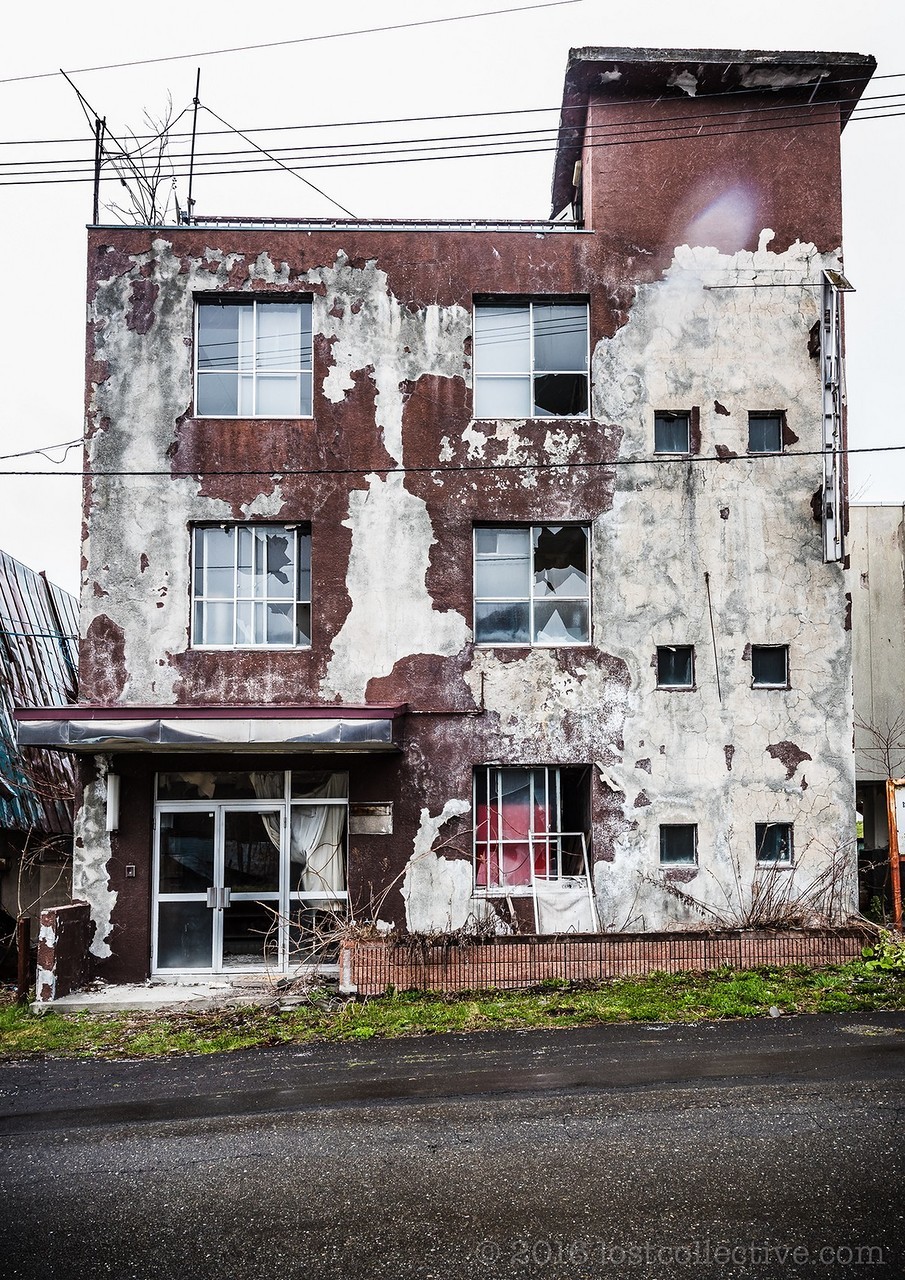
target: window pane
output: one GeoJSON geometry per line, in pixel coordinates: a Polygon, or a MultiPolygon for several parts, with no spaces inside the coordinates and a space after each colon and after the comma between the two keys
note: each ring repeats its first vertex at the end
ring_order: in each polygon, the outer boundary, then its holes
{"type": "Polygon", "coordinates": [[[280,814],[278,809],[266,812],[226,812],[224,816],[224,884],[235,892],[279,892],[281,827],[280,814]]]}
{"type": "Polygon", "coordinates": [[[161,893],[204,893],[213,882],[214,866],[214,815],[208,812],[160,813],[160,846],[158,887],[161,893]]]}
{"type": "Polygon", "coordinates": [[[254,643],[253,612],[254,606],[250,600],[239,600],[236,606],[236,643],[242,645],[254,643]]]}
{"type": "Polygon", "coordinates": [[[660,863],[674,864],[678,863],[693,864],[697,861],[696,844],[697,827],[693,824],[660,825],[660,863]]]}
{"type": "Polygon", "coordinates": [[[266,964],[277,965],[279,957],[279,900],[274,898],[269,904],[247,901],[233,902],[223,913],[223,931],[222,958],[224,968],[241,968],[266,964]]]}
{"type": "Polygon", "coordinates": [[[533,308],[534,324],[534,368],[536,372],[555,371],[587,371],[587,359],[588,313],[586,304],[535,304],[533,308]]]}
{"type": "Polygon", "coordinates": [[[216,528],[208,528],[196,530],[196,544],[201,543],[204,571],[200,580],[196,582],[196,594],[224,599],[231,599],[233,595],[233,531],[216,528]]]}
{"type": "Polygon", "coordinates": [[[535,631],[534,642],[542,644],[575,643],[588,643],[589,637],[588,605],[583,602],[539,602],[535,605],[534,622],[535,631]]]}
{"type": "Polygon", "coordinates": [[[475,313],[474,354],[474,368],[477,373],[528,373],[530,369],[530,308],[526,305],[512,307],[477,307],[475,313]]]}
{"type": "Polygon", "coordinates": [[[298,554],[299,558],[298,573],[297,599],[301,601],[311,601],[311,554],[310,535],[299,533],[298,538],[298,554]]]}
{"type": "Polygon", "coordinates": [[[474,415],[480,418],[528,418],[532,416],[531,401],[531,379],[527,376],[520,378],[501,378],[484,376],[477,378],[475,385],[474,415]]]}
{"type": "Polygon", "coordinates": [[[782,452],[782,430],[781,417],[774,415],[751,415],[749,417],[749,452],[782,452]]]}
{"type": "Polygon", "coordinates": [[[654,450],[659,453],[687,453],[690,449],[690,416],[684,412],[674,414],[659,414],[655,415],[654,436],[654,450]]]}
{"type": "Polygon", "coordinates": [[[252,373],[254,369],[254,310],[252,302],[238,307],[239,333],[239,354],[238,363],[240,369],[252,373]]]}
{"type": "Polygon", "coordinates": [[[266,625],[267,630],[266,639],[267,643],[272,644],[289,645],[295,642],[293,619],[294,608],[291,604],[279,605],[269,604],[265,607],[267,612],[266,625]]]}
{"type": "Polygon", "coordinates": [[[587,535],[584,527],[568,526],[544,526],[534,530],[534,559],[533,590],[535,598],[553,595],[564,597],[586,597],[588,588],[587,571],[587,535]]]}
{"type": "Polygon", "coordinates": [[[161,901],[158,906],[158,931],[157,962],[158,968],[189,969],[211,969],[212,963],[213,911],[208,908],[204,902],[171,902],[161,901]]]}
{"type": "Polygon", "coordinates": [[[266,596],[271,597],[292,596],[294,588],[294,571],[293,566],[294,544],[294,536],[287,532],[266,532],[266,596]]]}
{"type": "Polygon", "coordinates": [[[689,646],[665,646],[657,648],[657,681],[659,686],[674,687],[693,687],[693,648],[689,646]]]}
{"type": "Polygon", "coordinates": [[[530,590],[530,529],[503,530],[481,529],[476,531],[476,593],[479,598],[506,598],[527,600],[530,590]]]}
{"type": "Polygon", "coordinates": [[[312,416],[312,374],[308,372],[300,374],[300,398],[299,411],[301,416],[312,416]]]}
{"type": "Polygon", "coordinates": [[[238,410],[239,416],[248,417],[254,416],[255,412],[254,398],[255,392],[255,381],[252,374],[238,376],[238,410]]]}
{"type": "Polygon", "coordinates": [[[237,369],[239,356],[239,307],[234,305],[200,305],[198,315],[198,369],[237,369]]]}
{"type": "Polygon", "coordinates": [[[210,602],[203,605],[201,643],[209,645],[232,645],[234,641],[233,634],[234,606],[232,602],[210,602]]]}
{"type": "Polygon", "coordinates": [[[533,415],[538,417],[553,416],[563,417],[567,416],[586,415],[588,410],[587,379],[586,374],[544,374],[534,378],[534,398],[533,415]]]}
{"type": "Polygon", "coordinates": [[[752,659],[752,680],[754,685],[775,686],[786,686],[788,682],[788,649],[784,646],[753,646],[751,651],[752,659]]]}
{"type": "Polygon", "coordinates": [[[293,642],[303,646],[311,646],[311,604],[298,604],[296,608],[296,634],[293,642]]]}
{"type": "Polygon", "coordinates": [[[268,375],[257,377],[257,393],[256,416],[275,417],[300,417],[300,375],[290,376],[268,375]]]}
{"type": "Polygon", "coordinates": [[[196,407],[196,413],[201,416],[236,416],[238,410],[237,399],[237,374],[210,372],[198,372],[198,403],[196,407]]]}
{"type": "Polygon", "coordinates": [[[259,303],[257,307],[257,370],[285,370],[290,371],[300,369],[302,365],[301,305],[280,303],[271,304],[259,303]]]}
{"type": "Polygon", "coordinates": [[[475,642],[482,644],[529,643],[529,607],[527,602],[506,604],[488,602],[475,604],[475,642]]]}

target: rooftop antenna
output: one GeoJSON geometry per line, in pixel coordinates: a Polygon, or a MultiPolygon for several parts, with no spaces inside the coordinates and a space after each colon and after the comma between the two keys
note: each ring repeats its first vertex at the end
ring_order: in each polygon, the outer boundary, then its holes
{"type": "Polygon", "coordinates": [[[193,120],[190,156],[187,207],[184,219],[186,224],[191,225],[193,218],[194,204],[193,193],[193,178],[195,151],[197,118],[200,101],[199,97],[200,89],[200,66],[197,70],[195,95],[193,101],[193,120]]]}

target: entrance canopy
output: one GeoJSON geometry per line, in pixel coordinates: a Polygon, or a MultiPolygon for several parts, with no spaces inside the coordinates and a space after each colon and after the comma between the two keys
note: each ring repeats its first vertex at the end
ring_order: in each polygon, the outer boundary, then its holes
{"type": "Polygon", "coordinates": [[[377,704],[365,706],[268,706],[216,707],[182,706],[166,707],[76,706],[26,709],[15,712],[20,746],[51,747],[82,753],[196,751],[200,748],[240,752],[293,751],[391,752],[400,750],[399,729],[407,704],[377,704]]]}

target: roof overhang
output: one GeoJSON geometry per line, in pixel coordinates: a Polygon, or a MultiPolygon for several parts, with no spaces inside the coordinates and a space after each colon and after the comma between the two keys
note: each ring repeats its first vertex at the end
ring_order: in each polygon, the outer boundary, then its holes
{"type": "Polygon", "coordinates": [[[398,728],[407,709],[406,704],[364,706],[155,707],[90,706],[17,710],[18,736],[20,746],[53,748],[88,754],[120,752],[163,753],[201,751],[260,753],[271,752],[399,752],[398,728]]]}
{"type": "Polygon", "coordinates": [[[554,166],[552,214],[553,218],[573,200],[573,174],[576,161],[580,160],[589,100],[592,94],[617,99],[681,98],[762,91],[766,93],[806,93],[805,102],[838,104],[843,128],[877,66],[874,57],[853,53],[744,50],[698,50],[601,48],[570,49],[565,79],[557,152],[554,166]]]}

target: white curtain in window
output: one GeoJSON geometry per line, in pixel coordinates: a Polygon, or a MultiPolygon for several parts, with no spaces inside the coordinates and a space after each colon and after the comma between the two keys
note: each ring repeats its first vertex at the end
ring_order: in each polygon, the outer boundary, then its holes
{"type": "Polygon", "coordinates": [[[345,891],[345,861],[344,832],[347,806],[343,804],[318,805],[311,800],[344,798],[347,784],[346,775],[333,773],[328,776],[323,784],[312,789],[310,796],[300,803],[293,803],[290,808],[290,861],[292,869],[292,889],[307,892],[322,892],[329,894],[345,891]],[[301,881],[296,881],[296,868],[301,870],[301,881]]]}

